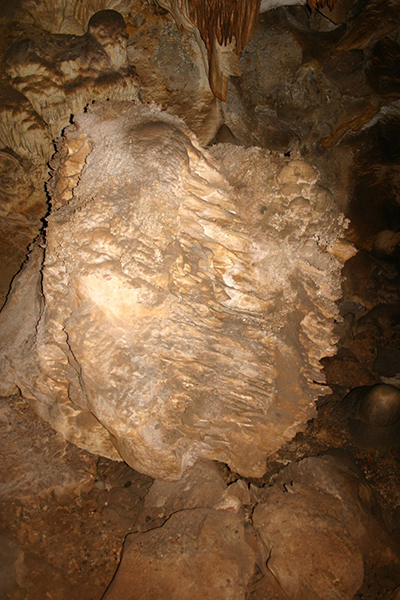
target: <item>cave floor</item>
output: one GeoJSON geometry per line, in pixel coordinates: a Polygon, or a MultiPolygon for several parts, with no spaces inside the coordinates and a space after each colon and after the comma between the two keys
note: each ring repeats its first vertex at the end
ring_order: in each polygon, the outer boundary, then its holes
{"type": "MultiPolygon", "coordinates": [[[[67,443],[45,423],[38,419],[23,398],[15,396],[0,400],[0,450],[1,458],[0,509],[0,594],[4,589],[8,600],[41,600],[45,598],[58,599],[100,600],[118,565],[124,538],[127,533],[136,531],[137,518],[145,496],[153,480],[132,470],[128,465],[93,456],[67,443]]],[[[344,321],[338,325],[340,338],[337,356],[323,360],[326,377],[333,394],[320,399],[317,418],[307,423],[307,428],[267,461],[265,476],[259,480],[248,480],[261,487],[271,485],[280,468],[288,463],[336,449],[344,450],[354,458],[378,497],[388,528],[400,543],[400,468],[398,451],[394,448],[376,449],[356,447],[346,428],[344,412],[337,409],[347,393],[355,387],[383,382],[399,386],[400,326],[399,276],[396,266],[362,251],[346,264],[341,311],[344,321]]],[[[391,582],[386,580],[384,572],[375,573],[373,565],[366,565],[366,578],[355,598],[369,600],[388,599],[391,582]]],[[[239,477],[220,464],[221,473],[229,484],[239,477]]]]}

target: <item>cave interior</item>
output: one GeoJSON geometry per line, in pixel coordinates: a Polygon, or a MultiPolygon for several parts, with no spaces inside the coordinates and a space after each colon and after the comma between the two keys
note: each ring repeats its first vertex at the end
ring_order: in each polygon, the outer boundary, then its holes
{"type": "Polygon", "coordinates": [[[17,0],[0,2],[0,401],[0,598],[12,600],[400,600],[400,3],[396,0],[17,0]]]}

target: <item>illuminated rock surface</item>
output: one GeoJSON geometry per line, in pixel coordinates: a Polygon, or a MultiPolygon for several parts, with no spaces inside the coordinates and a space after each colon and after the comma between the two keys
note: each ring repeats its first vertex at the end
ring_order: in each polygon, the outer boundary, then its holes
{"type": "Polygon", "coordinates": [[[88,450],[113,458],[119,455],[134,468],[157,478],[176,479],[200,457],[220,460],[244,476],[262,476],[266,457],[294,435],[315,413],[314,400],[326,390],[319,360],[334,353],[333,319],[337,317],[336,299],[340,296],[340,269],[353,250],[341,240],[345,222],[335,206],[330,192],[318,184],[318,171],[300,159],[284,161],[262,150],[224,146],[215,148],[218,163],[205,153],[181,121],[155,108],[108,102],[80,117],[68,131],[53,162],[52,211],[48,219],[43,267],[38,246],[16,285],[2,316],[2,332],[7,331],[7,348],[2,357],[3,393],[14,390],[16,384],[38,412],[69,440],[88,450]],[[22,303],[24,307],[24,327],[18,330],[22,303]]]}
{"type": "MultiPolygon", "coordinates": [[[[364,562],[364,581],[355,596],[365,600],[399,600],[400,574],[390,544],[400,540],[399,443],[398,400],[387,403],[380,384],[385,383],[399,388],[399,274],[394,260],[381,260],[386,253],[395,255],[399,240],[398,0],[339,0],[332,11],[324,7],[312,14],[305,6],[278,7],[261,16],[253,38],[234,65],[231,45],[222,47],[223,74],[231,73],[226,103],[218,102],[208,84],[208,72],[195,32],[180,29],[154,0],[18,0],[0,3],[0,54],[3,74],[0,92],[0,305],[47,213],[45,184],[54,141],[87,104],[109,98],[154,104],[183,119],[204,147],[211,139],[249,146],[235,150],[231,145],[210,148],[221,175],[235,191],[229,196],[256,241],[260,227],[268,240],[287,236],[284,228],[273,237],[279,219],[299,228],[307,222],[307,232],[313,240],[308,214],[291,210],[289,201],[308,192],[284,185],[276,179],[283,164],[301,157],[320,169],[320,184],[332,191],[335,202],[352,222],[345,238],[362,250],[344,266],[343,297],[338,304],[343,323],[336,324],[339,353],[321,362],[333,394],[317,401],[318,415],[304,431],[268,456],[263,477],[250,485],[225,465],[200,460],[177,481],[151,481],[121,461],[116,462],[86,452],[65,442],[67,431],[80,445],[119,459],[105,426],[93,415],[91,383],[57,331],[76,332],[80,327],[69,320],[68,303],[59,293],[42,294],[42,262],[46,259],[38,242],[2,316],[0,339],[4,352],[2,391],[17,391],[18,381],[37,413],[49,420],[63,435],[49,428],[18,395],[0,399],[0,598],[42,600],[46,597],[81,600],[101,599],[119,562],[122,540],[133,531],[137,540],[150,542],[140,550],[137,545],[126,587],[120,597],[137,589],[140,600],[152,588],[167,600],[147,560],[157,547],[170,556],[164,572],[168,584],[195,582],[204,592],[222,598],[217,584],[232,583],[231,593],[249,600],[289,600],[280,583],[296,600],[309,600],[317,589],[318,600],[336,593],[351,594],[361,579],[359,546],[364,562]],[[247,585],[249,570],[243,569],[243,556],[249,556],[245,545],[224,546],[220,524],[233,511],[246,531],[257,565],[247,585]],[[364,473],[343,471],[342,485],[328,459],[301,459],[319,455],[329,448],[346,448],[364,473]],[[184,514],[203,509],[218,513],[198,549],[189,542],[199,532],[194,518],[182,526],[184,514]],[[167,527],[171,540],[184,551],[182,533],[193,565],[192,549],[205,577],[193,571],[179,578],[182,555],[163,544],[163,529],[167,527]],[[391,541],[374,524],[379,508],[372,498],[377,491],[391,541]],[[133,589],[137,581],[136,559],[143,565],[149,579],[133,589]],[[239,577],[228,548],[246,551],[241,556],[239,577]],[[218,552],[215,559],[208,549],[216,541],[218,552]],[[259,546],[251,522],[257,522],[259,546]],[[259,146],[278,153],[271,156],[259,146]]],[[[78,195],[83,163],[89,162],[93,146],[88,133],[81,130],[61,148],[55,161],[57,197],[53,195],[53,212],[76,195],[70,206],[82,210],[83,193],[78,195]]],[[[56,276],[62,259],[66,267],[65,286],[79,278],[74,268],[81,260],[77,229],[72,236],[66,224],[79,228],[88,237],[85,222],[71,221],[67,214],[60,237],[52,238],[56,219],[47,233],[54,250],[65,240],[66,247],[53,253],[56,276]]],[[[76,312],[84,324],[94,321],[100,333],[98,343],[107,359],[110,321],[92,318],[94,303],[87,302],[88,314],[76,312]]],[[[291,258],[279,240],[282,273],[290,274],[291,258]]],[[[292,321],[294,355],[311,343],[297,344],[297,320],[292,321]]],[[[277,331],[286,316],[284,302],[274,311],[277,331]]],[[[319,206],[329,211],[331,194],[321,189],[319,206]]],[[[312,219],[324,235],[327,221],[314,215],[312,219]]],[[[292,370],[300,370],[308,362],[307,351],[292,370]]],[[[43,280],[48,292],[52,274],[46,266],[43,280]]],[[[223,406],[220,362],[215,366],[223,406]]],[[[107,243],[95,249],[115,258],[107,243]]],[[[90,203],[102,224],[95,194],[90,203]]],[[[293,310],[305,311],[304,294],[293,310]]],[[[161,214],[168,201],[152,203],[161,214]]],[[[152,354],[165,356],[164,342],[152,354]]],[[[115,236],[126,248],[133,240],[115,236]]],[[[189,363],[178,362],[178,376],[189,363]]],[[[224,330],[224,349],[232,343],[224,330]]],[[[189,446],[198,429],[189,430],[189,446]]],[[[278,381],[272,394],[278,394],[283,380],[278,381]]],[[[293,392],[300,404],[306,396],[293,392]]],[[[265,438],[254,437],[258,449],[265,438]]]]}
{"type": "MultiPolygon", "coordinates": [[[[36,26],[22,24],[20,36],[5,52],[2,63],[3,78],[0,87],[0,172],[1,176],[0,197],[0,256],[4,257],[4,264],[0,279],[0,303],[2,304],[12,276],[23,262],[28,245],[37,235],[41,226],[41,220],[47,212],[45,182],[48,178],[48,162],[54,152],[54,140],[69,123],[73,113],[83,111],[86,105],[92,101],[116,98],[123,100],[133,100],[137,98],[138,84],[136,73],[128,63],[126,26],[123,17],[113,9],[94,13],[86,26],[84,35],[73,35],[53,34],[40,28],[46,20],[37,17],[36,26]]],[[[53,16],[52,30],[59,20],[53,16]]]]}

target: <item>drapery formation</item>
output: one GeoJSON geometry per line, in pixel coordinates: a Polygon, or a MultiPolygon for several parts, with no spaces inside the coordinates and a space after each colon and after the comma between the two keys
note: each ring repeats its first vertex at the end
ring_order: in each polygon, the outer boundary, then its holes
{"type": "Polygon", "coordinates": [[[327,6],[331,11],[334,6],[335,6],[337,0],[307,0],[308,5],[312,11],[313,12],[318,9],[323,8],[327,6]]]}
{"type": "Polygon", "coordinates": [[[229,76],[235,73],[235,52],[223,50],[230,44],[235,44],[236,55],[240,53],[249,41],[257,23],[261,0],[157,0],[160,5],[171,13],[179,26],[193,33],[201,46],[203,41],[204,53],[203,57],[211,88],[216,97],[224,101],[227,93],[227,84],[229,76]]]}
{"type": "MultiPolygon", "coordinates": [[[[235,43],[236,54],[240,54],[249,41],[257,24],[261,0],[158,0],[159,4],[173,15],[178,25],[186,29],[194,31],[196,37],[200,36],[206,48],[207,56],[209,82],[212,90],[216,97],[224,101],[226,98],[228,77],[232,74],[230,61],[224,54],[222,48],[230,44],[235,43]]],[[[337,0],[306,0],[311,11],[328,6],[331,10],[337,0]]],[[[286,2],[282,0],[282,6],[286,2]]]]}
{"type": "Polygon", "coordinates": [[[209,55],[212,53],[215,41],[222,46],[232,42],[233,36],[236,41],[236,50],[239,54],[249,41],[257,23],[260,6],[260,0],[177,0],[180,9],[186,12],[190,20],[196,25],[205,44],[209,55]]]}

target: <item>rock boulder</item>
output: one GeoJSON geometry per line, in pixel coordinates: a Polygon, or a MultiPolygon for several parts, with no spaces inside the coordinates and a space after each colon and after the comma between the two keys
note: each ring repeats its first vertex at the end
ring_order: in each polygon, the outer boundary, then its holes
{"type": "Polygon", "coordinates": [[[95,106],[68,129],[53,162],[52,203],[43,251],[37,244],[15,284],[0,319],[2,394],[20,390],[37,412],[69,440],[92,452],[112,458],[121,457],[138,471],[163,479],[179,479],[184,471],[201,458],[220,460],[244,476],[262,476],[266,457],[295,435],[315,413],[314,400],[327,391],[319,360],[335,352],[334,319],[339,317],[335,302],[340,294],[340,268],[352,250],[341,239],[346,224],[329,191],[319,185],[317,170],[303,161],[270,155],[267,151],[226,145],[212,156],[203,150],[182,121],[154,107],[109,101],[95,106]]]}

